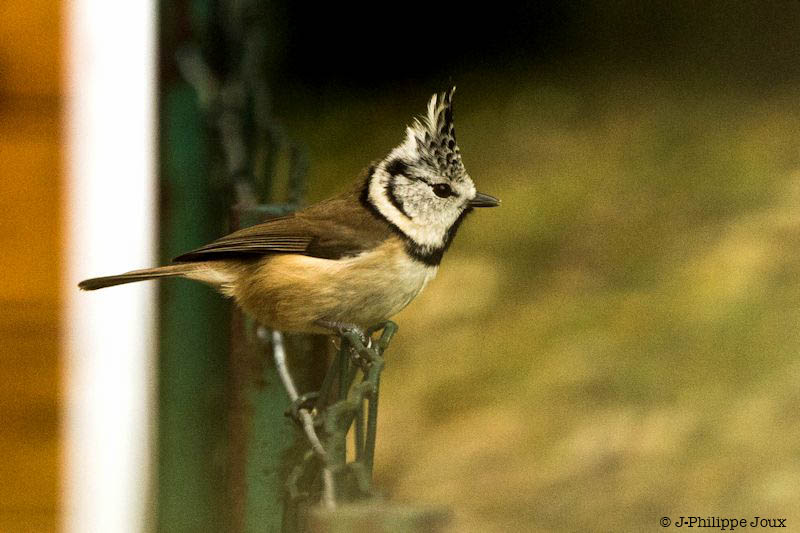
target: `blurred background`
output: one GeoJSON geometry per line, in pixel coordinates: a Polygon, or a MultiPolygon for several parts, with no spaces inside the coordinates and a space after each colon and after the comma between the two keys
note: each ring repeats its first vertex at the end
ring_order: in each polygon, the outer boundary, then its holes
{"type": "MultiPolygon", "coordinates": [[[[480,190],[502,198],[502,208],[473,214],[460,231],[434,282],[396,320],[400,326],[384,371],[376,467],[379,486],[395,501],[443,504],[454,510],[451,531],[652,530],[662,516],[777,516],[800,524],[800,329],[800,40],[800,2],[775,2],[502,2],[474,8],[404,3],[387,14],[375,7],[330,5],[311,7],[271,1],[270,83],[273,112],[293,138],[305,146],[310,164],[307,200],[310,204],[348,186],[361,170],[401,141],[405,125],[422,112],[430,94],[456,84],[455,115],[463,161],[480,190]]],[[[62,481],[69,382],[59,370],[68,367],[58,333],[70,287],[62,282],[67,250],[64,191],[76,177],[66,172],[71,153],[64,148],[68,3],[39,0],[24,5],[0,2],[0,273],[0,531],[50,531],[58,529],[70,485],[62,481]]],[[[208,2],[172,2],[160,6],[160,82],[176,79],[169,37],[186,30],[165,9],[199,19],[214,17],[208,2]]],[[[159,126],[162,157],[180,137],[166,137],[163,114],[159,126]]],[[[226,401],[219,389],[213,389],[208,404],[226,401]]],[[[221,226],[196,238],[222,235],[221,226]]]]}

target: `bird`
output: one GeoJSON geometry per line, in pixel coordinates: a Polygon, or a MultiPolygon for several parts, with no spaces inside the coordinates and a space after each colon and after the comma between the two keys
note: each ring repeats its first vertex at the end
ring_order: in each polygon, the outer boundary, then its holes
{"type": "Polygon", "coordinates": [[[89,291],[144,280],[178,277],[204,282],[230,298],[261,325],[272,330],[293,333],[340,333],[351,330],[358,332],[387,320],[407,306],[436,275],[442,259],[466,216],[476,208],[499,206],[498,198],[478,192],[464,166],[456,140],[452,103],[455,87],[430,97],[426,112],[406,127],[404,140],[383,158],[370,166],[349,190],[293,213],[244,228],[175,258],[171,264],[81,281],[78,288],[89,291]]]}

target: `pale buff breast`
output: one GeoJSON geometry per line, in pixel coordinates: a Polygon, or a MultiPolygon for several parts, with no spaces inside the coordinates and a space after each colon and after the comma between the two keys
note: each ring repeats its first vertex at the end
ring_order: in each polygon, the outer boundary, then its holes
{"type": "Polygon", "coordinates": [[[336,260],[324,259],[292,254],[277,255],[266,258],[255,267],[240,275],[233,286],[232,294],[243,308],[266,326],[285,331],[328,332],[312,324],[319,319],[349,323],[366,327],[391,317],[406,306],[436,274],[437,268],[417,262],[408,256],[400,239],[393,238],[377,248],[354,257],[336,260]]]}

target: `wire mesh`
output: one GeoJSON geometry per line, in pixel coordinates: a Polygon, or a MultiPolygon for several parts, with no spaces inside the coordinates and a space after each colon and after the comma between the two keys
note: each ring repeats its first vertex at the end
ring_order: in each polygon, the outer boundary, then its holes
{"type": "Polygon", "coordinates": [[[288,489],[293,502],[308,502],[320,498],[312,489],[322,492],[321,499],[327,507],[335,507],[339,501],[352,501],[377,496],[372,487],[372,476],[377,430],[377,416],[380,375],[384,366],[383,355],[397,329],[395,322],[388,321],[368,329],[366,343],[357,332],[349,331],[342,334],[339,350],[330,365],[319,391],[311,395],[297,398],[290,407],[289,414],[303,425],[303,411],[313,417],[314,436],[309,438],[310,447],[300,463],[294,466],[288,482],[288,489]],[[348,462],[347,437],[353,429],[353,460],[348,462]],[[322,450],[315,449],[317,441],[322,444],[322,450]],[[377,340],[372,338],[378,331],[382,332],[377,340]],[[360,372],[361,380],[354,385],[360,372]]]}

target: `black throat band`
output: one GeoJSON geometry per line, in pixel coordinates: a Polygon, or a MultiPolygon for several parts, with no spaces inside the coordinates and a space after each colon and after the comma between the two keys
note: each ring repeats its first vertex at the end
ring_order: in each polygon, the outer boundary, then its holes
{"type": "MultiPolygon", "coordinates": [[[[406,251],[411,258],[428,266],[439,266],[445,252],[449,247],[462,221],[472,209],[470,208],[465,209],[447,231],[442,245],[437,247],[422,245],[417,243],[383,215],[372,202],[369,196],[369,186],[376,168],[372,165],[368,170],[359,198],[363,207],[375,217],[387,224],[396,235],[403,239],[406,251]]],[[[405,211],[395,204],[389,191],[389,187],[387,184],[387,194],[390,202],[397,207],[403,215],[408,216],[405,211]]]]}

